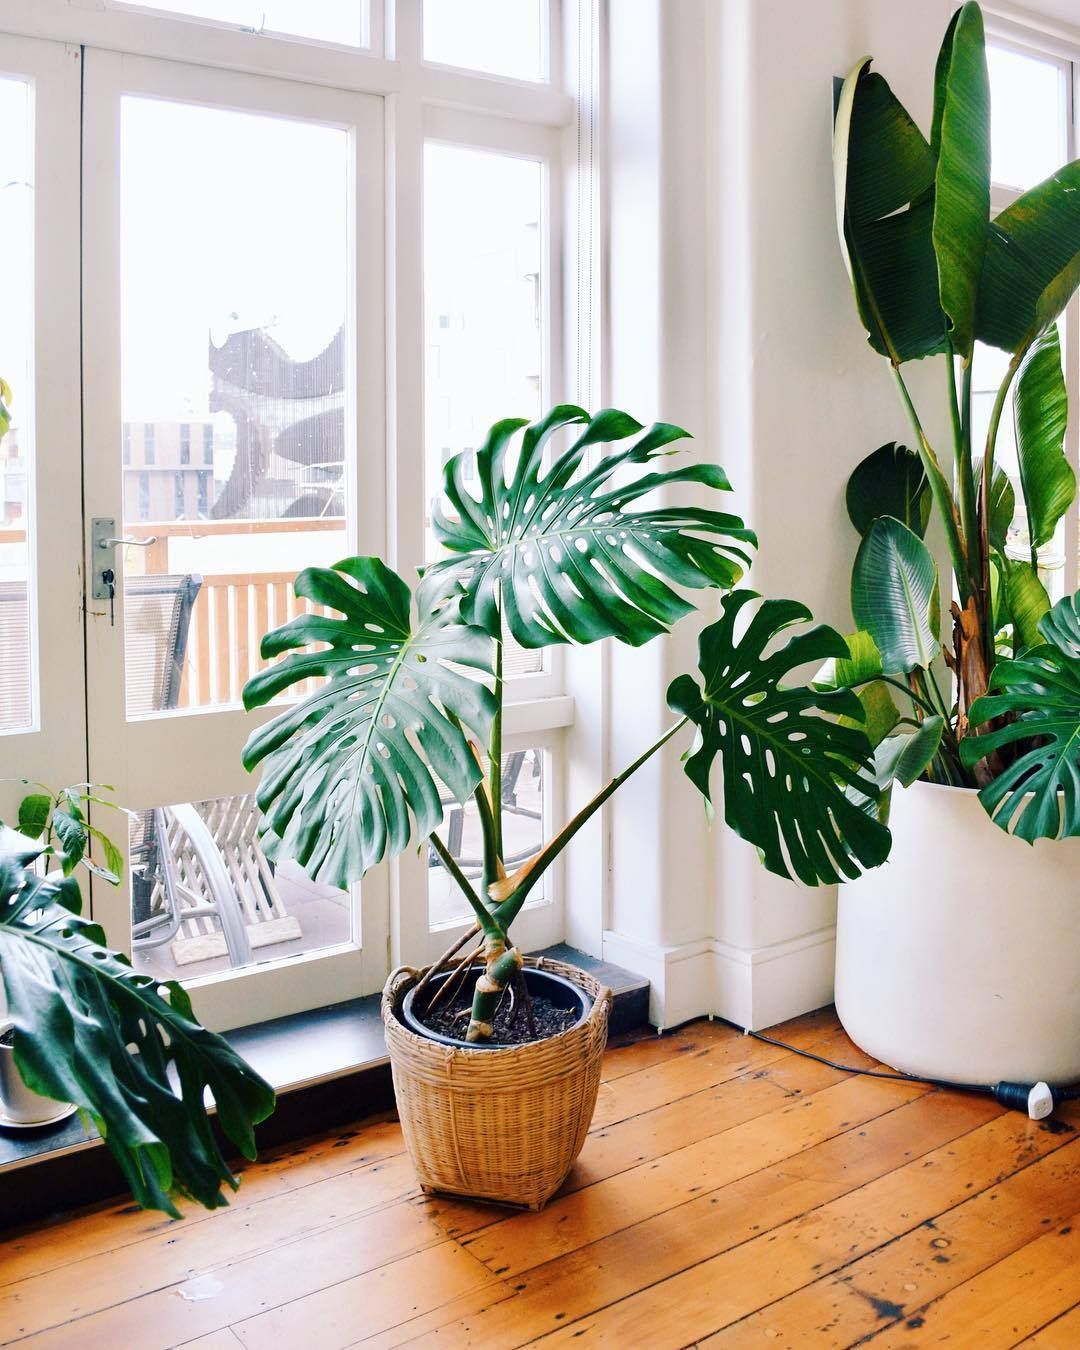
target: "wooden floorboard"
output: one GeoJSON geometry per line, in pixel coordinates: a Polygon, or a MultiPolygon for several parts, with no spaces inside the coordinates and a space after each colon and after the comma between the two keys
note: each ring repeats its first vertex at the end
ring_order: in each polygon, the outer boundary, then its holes
{"type": "MultiPolygon", "coordinates": [[[[614,1347],[881,1346],[1080,1348],[1080,1108],[1038,1125],[990,1100],[844,1072],[706,1021],[608,1050],[593,1129],[565,1189],[538,1215],[420,1194],[396,1122],[386,1116],[275,1151],[247,1168],[230,1209],[209,1214],[190,1207],[176,1223],[117,1202],[8,1234],[0,1241],[0,1344],[30,1347],[237,1350],[388,1350],[392,1347],[610,1346],[614,1347]]],[[[871,1067],[826,1010],[777,1029],[778,1038],[851,1066],[871,1067]]]]}

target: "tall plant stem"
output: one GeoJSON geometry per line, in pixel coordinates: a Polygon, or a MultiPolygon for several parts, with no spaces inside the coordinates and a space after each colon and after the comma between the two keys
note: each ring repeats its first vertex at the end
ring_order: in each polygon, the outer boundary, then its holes
{"type": "Polygon", "coordinates": [[[953,428],[956,486],[960,509],[961,529],[966,546],[969,572],[977,573],[979,560],[973,554],[978,535],[975,484],[970,433],[971,412],[972,366],[970,361],[963,367],[962,384],[958,393],[956,378],[955,357],[950,343],[947,360],[950,390],[949,402],[953,428]]]}
{"type": "Polygon", "coordinates": [[[494,693],[496,709],[492,724],[489,752],[489,795],[492,811],[493,839],[494,851],[498,859],[503,858],[502,801],[502,729],[504,690],[503,668],[504,652],[501,624],[501,603],[499,607],[500,637],[496,640],[494,693]]]}
{"type": "Polygon", "coordinates": [[[1025,347],[1013,355],[1004,378],[997,392],[989,421],[981,469],[979,527],[981,573],[979,583],[983,623],[981,635],[987,675],[992,671],[996,658],[992,617],[989,538],[992,482],[997,435],[1011,383],[1027,351],[1025,347]]]}
{"type": "Polygon", "coordinates": [[[437,834],[433,833],[429,838],[431,845],[467,900],[476,915],[478,925],[485,935],[505,936],[502,926],[496,917],[474,889],[445,844],[437,834]]]}
{"type": "Polygon", "coordinates": [[[579,811],[548,844],[525,865],[517,875],[520,879],[506,899],[496,906],[495,915],[504,928],[508,928],[522,907],[529,893],[549,866],[593,815],[614,793],[625,782],[661,748],[686,725],[688,719],[684,717],[664,732],[662,736],[625,769],[618,774],[579,811]]]}
{"type": "Polygon", "coordinates": [[[932,495],[940,513],[944,525],[953,567],[961,594],[965,600],[971,592],[971,582],[963,537],[952,494],[937,457],[926,435],[898,365],[891,367],[902,400],[914,430],[919,454],[929,481],[932,495]]]}

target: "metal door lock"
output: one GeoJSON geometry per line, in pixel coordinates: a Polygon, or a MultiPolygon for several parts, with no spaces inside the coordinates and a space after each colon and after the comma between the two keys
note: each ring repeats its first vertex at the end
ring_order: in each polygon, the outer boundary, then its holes
{"type": "Polygon", "coordinates": [[[115,597],[116,583],[116,569],[115,550],[117,546],[147,547],[157,542],[157,536],[138,538],[116,536],[116,518],[93,518],[91,522],[91,571],[92,579],[91,594],[93,599],[113,601],[115,597]]]}

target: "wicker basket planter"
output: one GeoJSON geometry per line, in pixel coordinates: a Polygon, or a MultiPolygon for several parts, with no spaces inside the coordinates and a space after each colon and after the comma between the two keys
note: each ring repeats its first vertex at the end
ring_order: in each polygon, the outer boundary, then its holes
{"type": "Polygon", "coordinates": [[[391,973],[383,992],[382,1013],[397,1102],[406,1144],[423,1190],[477,1198],[538,1209],[558,1190],[583,1146],[596,1102],[612,993],[581,970],[542,958],[525,964],[569,978],[593,997],[592,1009],[583,1021],[558,1036],[528,1044],[498,1049],[473,1049],[442,1044],[413,1033],[400,1019],[401,1001],[423,972],[406,966],[391,973]]]}

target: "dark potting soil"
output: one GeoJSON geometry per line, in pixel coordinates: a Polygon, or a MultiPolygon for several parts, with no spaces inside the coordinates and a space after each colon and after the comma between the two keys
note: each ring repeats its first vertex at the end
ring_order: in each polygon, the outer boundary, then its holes
{"type": "MultiPolygon", "coordinates": [[[[532,995],[532,1011],[535,1033],[531,1032],[520,998],[511,999],[508,993],[504,998],[493,1022],[493,1036],[487,1044],[521,1045],[555,1036],[569,1029],[577,1019],[577,1010],[558,1007],[542,996],[532,995]]],[[[467,999],[458,994],[449,1004],[444,1001],[431,1010],[413,1006],[413,1014],[428,1029],[463,1040],[468,1026],[471,998],[471,991],[467,999]]],[[[421,991],[421,999],[426,999],[427,991],[421,991]]]]}
{"type": "Polygon", "coordinates": [[[13,1047],[14,1043],[14,1028],[9,1028],[0,1035],[0,1046],[13,1047]]]}

